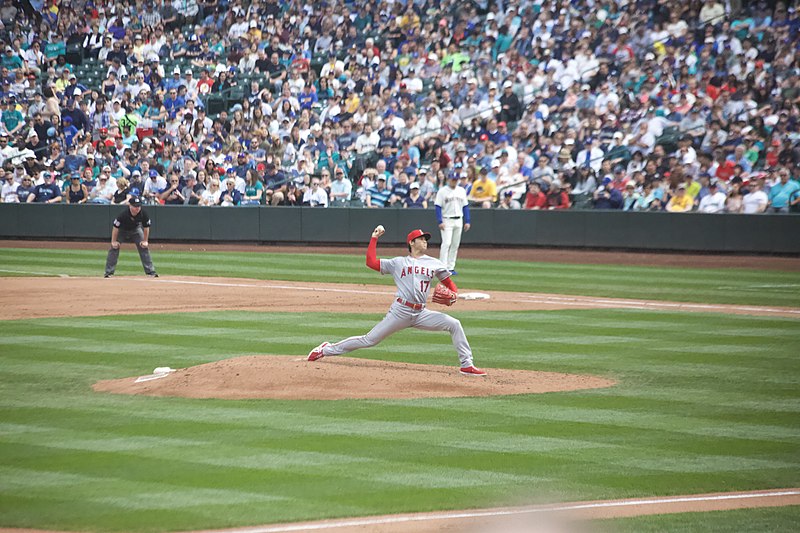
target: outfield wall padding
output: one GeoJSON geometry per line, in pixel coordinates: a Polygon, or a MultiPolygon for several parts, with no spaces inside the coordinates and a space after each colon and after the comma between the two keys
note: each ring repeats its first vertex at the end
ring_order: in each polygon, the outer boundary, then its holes
{"type": "MultiPolygon", "coordinates": [[[[800,254],[800,215],[721,215],[577,210],[559,211],[517,211],[472,209],[472,230],[463,234],[462,242],[469,245],[514,246],[531,246],[713,252],[800,254]]],[[[219,207],[147,206],[153,225],[152,240],[232,243],[237,242],[331,244],[365,244],[375,226],[382,223],[388,231],[381,241],[388,243],[402,243],[410,229],[421,228],[433,233],[432,244],[441,243],[433,210],[282,207],[219,207]]],[[[77,205],[0,204],[0,238],[35,239],[78,239],[104,240],[109,238],[111,223],[122,207],[102,205],[77,205]]]]}

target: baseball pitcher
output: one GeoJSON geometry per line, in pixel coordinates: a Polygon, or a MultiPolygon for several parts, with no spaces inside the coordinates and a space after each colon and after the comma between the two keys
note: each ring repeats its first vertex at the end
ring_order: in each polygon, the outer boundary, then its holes
{"type": "Polygon", "coordinates": [[[379,260],[376,255],[378,238],[386,232],[380,224],[374,230],[366,253],[366,266],[385,275],[392,274],[397,288],[395,299],[384,319],[365,335],[351,337],[336,343],[323,342],[309,353],[307,361],[316,361],[325,356],[341,355],[362,348],[374,346],[397,331],[411,327],[429,331],[449,331],[459,358],[461,374],[472,376],[485,376],[486,372],[473,366],[472,352],[460,321],[446,314],[427,309],[426,304],[429,291],[434,278],[440,282],[434,293],[433,302],[451,306],[457,299],[457,288],[450,277],[450,273],[442,262],[425,254],[431,234],[418,229],[411,231],[407,236],[408,256],[379,260]]]}

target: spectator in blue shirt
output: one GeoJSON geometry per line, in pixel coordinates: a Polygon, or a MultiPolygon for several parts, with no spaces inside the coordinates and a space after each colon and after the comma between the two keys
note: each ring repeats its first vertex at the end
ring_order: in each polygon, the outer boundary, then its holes
{"type": "Polygon", "coordinates": [[[318,98],[315,90],[312,84],[306,84],[298,96],[298,100],[301,109],[310,109],[318,102],[318,98]]]}
{"type": "Polygon", "coordinates": [[[768,196],[769,202],[769,212],[782,213],[788,213],[791,203],[796,200],[800,191],[800,183],[790,179],[789,169],[784,168],[779,171],[780,181],[771,187],[768,196]]]}
{"type": "Polygon", "coordinates": [[[63,131],[65,143],[67,148],[72,147],[75,136],[78,134],[78,130],[73,124],[73,120],[71,116],[65,115],[63,118],[63,131]]]}
{"type": "Polygon", "coordinates": [[[177,90],[178,89],[174,88],[169,90],[168,96],[164,100],[163,104],[167,112],[177,112],[182,109],[185,105],[185,99],[177,94],[177,90]]]}
{"type": "Polygon", "coordinates": [[[62,193],[59,187],[54,182],[53,174],[49,172],[44,172],[42,175],[44,183],[37,185],[34,189],[33,193],[28,196],[27,203],[43,203],[47,204],[60,203],[62,199],[62,193]]]}
{"type": "Polygon", "coordinates": [[[381,208],[387,205],[391,192],[386,186],[386,179],[384,175],[379,174],[376,179],[375,185],[366,191],[366,207],[373,208],[381,208]]]}

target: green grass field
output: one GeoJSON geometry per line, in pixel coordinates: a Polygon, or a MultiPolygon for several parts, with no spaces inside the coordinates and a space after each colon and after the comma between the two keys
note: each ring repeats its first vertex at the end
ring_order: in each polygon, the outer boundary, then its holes
{"type": "MultiPolygon", "coordinates": [[[[163,315],[76,317],[3,322],[0,338],[0,526],[89,531],[160,531],[227,527],[324,518],[481,507],[517,503],[539,495],[562,501],[800,487],[800,319],[626,310],[584,310],[481,313],[455,309],[451,313],[462,321],[480,366],[595,374],[619,380],[617,387],[592,391],[483,398],[365,401],[231,401],[115,396],[91,392],[96,380],[144,374],[159,366],[185,367],[247,354],[304,354],[319,342],[366,332],[383,314],[215,312],[163,315]]],[[[799,273],[729,269],[725,271],[463,260],[457,283],[472,289],[529,291],[721,303],[800,306],[799,273]]],[[[312,281],[387,283],[365,267],[361,256],[156,252],[153,258],[160,273],[312,281]]],[[[788,531],[800,521],[800,507],[603,521],[599,526],[626,531],[788,531]]],[[[101,275],[103,251],[0,249],[0,274],[101,275]]],[[[456,357],[447,335],[406,330],[355,357],[453,366],[456,357]]],[[[126,248],[118,270],[119,275],[142,274],[135,252],[126,248]]]]}

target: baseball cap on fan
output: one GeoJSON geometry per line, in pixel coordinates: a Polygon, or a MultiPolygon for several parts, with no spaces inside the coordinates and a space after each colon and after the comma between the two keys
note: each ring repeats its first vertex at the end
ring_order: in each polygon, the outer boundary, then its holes
{"type": "Polygon", "coordinates": [[[425,237],[426,241],[431,238],[431,234],[426,232],[420,229],[415,229],[410,232],[407,236],[407,244],[411,245],[409,244],[414,240],[420,237],[425,237]]]}

